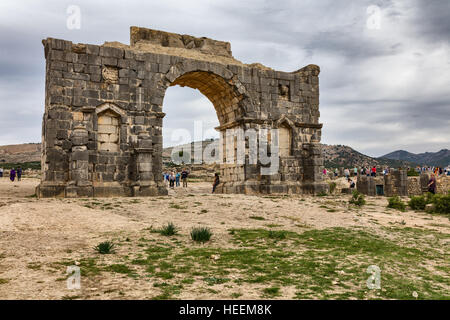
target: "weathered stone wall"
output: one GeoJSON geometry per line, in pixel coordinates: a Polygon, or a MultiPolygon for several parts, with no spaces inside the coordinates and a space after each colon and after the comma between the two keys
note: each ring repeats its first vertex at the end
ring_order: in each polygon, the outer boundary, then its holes
{"type": "Polygon", "coordinates": [[[359,192],[366,195],[371,196],[376,196],[376,187],[375,178],[376,177],[360,175],[362,176],[359,176],[356,185],[358,193],[359,192]]]}
{"type": "Polygon", "coordinates": [[[422,190],[419,176],[410,176],[406,179],[408,179],[407,185],[408,191],[408,195],[411,196],[422,195],[422,190]]]}
{"type": "Polygon", "coordinates": [[[49,38],[43,40],[46,62],[46,88],[45,111],[43,119],[42,158],[43,178],[38,190],[38,196],[65,196],[154,195],[167,193],[161,180],[163,99],[167,88],[174,85],[187,86],[201,91],[214,104],[220,125],[217,129],[222,132],[231,128],[249,129],[274,128],[288,128],[290,140],[290,155],[281,157],[279,173],[269,176],[261,175],[261,164],[225,164],[221,166],[222,184],[217,190],[224,192],[320,192],[328,187],[321,181],[323,161],[320,144],[322,126],[319,122],[319,67],[310,65],[291,73],[276,71],[258,64],[246,65],[232,58],[230,43],[133,27],[131,28],[131,46],[115,43],[106,45],[74,44],[68,41],[49,38]]]}
{"type": "Polygon", "coordinates": [[[437,180],[437,189],[438,193],[446,194],[450,194],[450,176],[439,176],[437,180]]]}

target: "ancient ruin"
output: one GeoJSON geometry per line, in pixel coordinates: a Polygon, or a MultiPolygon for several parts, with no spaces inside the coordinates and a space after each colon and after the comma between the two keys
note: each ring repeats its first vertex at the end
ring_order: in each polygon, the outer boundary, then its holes
{"type": "MultiPolygon", "coordinates": [[[[320,143],[322,126],[319,122],[319,66],[309,65],[294,72],[280,72],[258,64],[244,64],[232,57],[230,43],[136,27],[130,27],[130,46],[115,42],[102,45],[79,44],[51,38],[43,40],[46,62],[46,97],[42,133],[42,162],[43,178],[37,190],[38,197],[146,196],[168,194],[162,179],[162,136],[163,100],[167,87],[176,85],[192,87],[203,93],[214,105],[220,125],[217,129],[224,138],[226,130],[234,128],[252,129],[279,128],[279,167],[276,173],[266,175],[261,173],[262,163],[249,163],[247,149],[244,163],[225,163],[220,166],[221,183],[217,191],[227,193],[318,193],[326,190],[327,184],[323,183],[321,169],[323,162],[320,143]]],[[[236,145],[225,145],[226,149],[236,149],[236,145]]]]}

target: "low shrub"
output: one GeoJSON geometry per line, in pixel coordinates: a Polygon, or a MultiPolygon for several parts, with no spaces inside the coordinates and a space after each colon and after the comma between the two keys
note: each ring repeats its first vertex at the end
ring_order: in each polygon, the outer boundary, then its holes
{"type": "Polygon", "coordinates": [[[355,189],[352,193],[352,197],[349,201],[349,203],[358,206],[362,206],[366,203],[364,195],[360,193],[356,190],[355,189]]]}
{"type": "Polygon", "coordinates": [[[386,207],[396,209],[401,211],[405,211],[406,210],[406,206],[404,202],[401,200],[399,196],[396,196],[388,198],[388,206],[386,207]]]}
{"type": "Polygon", "coordinates": [[[200,242],[205,242],[209,241],[212,235],[212,233],[209,228],[205,227],[197,227],[192,229],[190,234],[193,241],[200,242]]]}
{"type": "Polygon", "coordinates": [[[450,214],[450,195],[445,195],[437,194],[433,196],[432,204],[433,203],[434,204],[434,208],[433,212],[445,214],[450,214]]]}
{"type": "Polygon", "coordinates": [[[425,207],[427,203],[425,196],[414,196],[409,200],[408,204],[411,209],[416,210],[425,210],[425,207]]]}

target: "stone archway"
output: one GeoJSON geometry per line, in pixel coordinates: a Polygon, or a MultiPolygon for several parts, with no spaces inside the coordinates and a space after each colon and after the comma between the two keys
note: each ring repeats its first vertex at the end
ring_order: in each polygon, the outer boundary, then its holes
{"type": "Polygon", "coordinates": [[[290,73],[277,71],[258,64],[243,64],[232,56],[230,43],[135,27],[131,27],[130,45],[107,43],[103,45],[77,44],[67,41],[49,38],[43,40],[46,60],[46,95],[43,131],[43,179],[37,191],[39,196],[105,196],[118,195],[141,196],[166,194],[167,190],[161,180],[162,164],[162,138],[163,100],[168,87],[178,85],[197,89],[211,101],[216,111],[224,149],[236,153],[243,151],[242,161],[225,162],[221,165],[222,185],[216,190],[228,193],[317,193],[326,189],[326,185],[322,183],[321,168],[323,164],[320,145],[321,127],[318,108],[319,104],[318,81],[319,67],[311,65],[290,73]],[[277,167],[268,173],[262,169],[268,165],[259,159],[255,162],[249,161],[262,141],[259,134],[267,129],[279,129],[282,148],[275,156],[277,167]],[[225,137],[230,132],[244,138],[238,142],[236,138],[225,137]],[[256,139],[250,138],[249,132],[256,133],[256,139]],[[94,178],[100,171],[101,179],[94,178]]]}

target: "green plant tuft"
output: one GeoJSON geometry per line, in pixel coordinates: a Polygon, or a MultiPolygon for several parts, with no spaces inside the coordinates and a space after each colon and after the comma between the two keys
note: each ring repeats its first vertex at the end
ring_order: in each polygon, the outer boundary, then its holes
{"type": "Polygon", "coordinates": [[[106,242],[102,242],[93,248],[99,253],[102,254],[110,254],[115,252],[115,244],[110,241],[104,241],[106,242]]]}
{"type": "Polygon", "coordinates": [[[336,189],[337,185],[336,182],[330,182],[329,185],[329,190],[330,194],[333,194],[336,189]]]}
{"type": "Polygon", "coordinates": [[[192,239],[193,240],[197,242],[205,242],[209,241],[212,235],[212,233],[209,228],[205,227],[197,227],[192,229],[190,234],[192,239]]]}
{"type": "Polygon", "coordinates": [[[168,224],[161,229],[159,231],[160,234],[166,236],[172,236],[177,234],[178,232],[178,230],[176,226],[171,222],[168,223],[168,224]]]}

